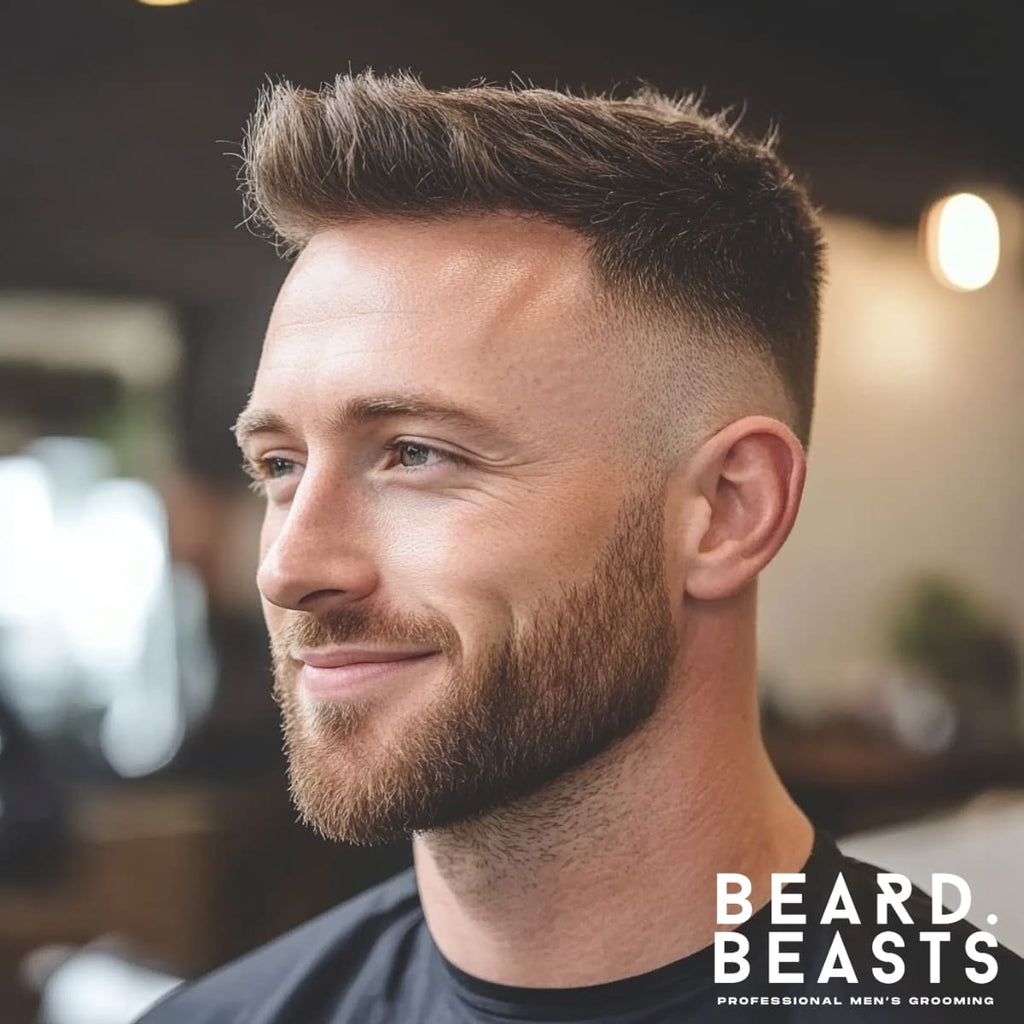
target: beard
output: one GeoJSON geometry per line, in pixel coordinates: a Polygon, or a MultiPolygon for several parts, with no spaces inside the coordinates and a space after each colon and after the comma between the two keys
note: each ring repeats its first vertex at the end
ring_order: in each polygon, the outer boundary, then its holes
{"type": "Polygon", "coordinates": [[[290,793],[302,820],[325,837],[362,845],[377,845],[470,821],[536,792],[636,731],[656,711],[667,684],[675,651],[674,632],[665,584],[660,497],[655,489],[625,500],[588,580],[559,586],[555,595],[542,601],[527,624],[510,627],[475,660],[467,661],[456,629],[443,617],[401,615],[351,606],[315,617],[297,612],[272,639],[275,699],[281,708],[290,793]],[[386,702],[371,699],[311,703],[300,699],[297,684],[298,665],[288,651],[344,643],[407,646],[411,643],[439,649],[447,669],[434,697],[389,741],[374,740],[387,713],[386,702]]]}

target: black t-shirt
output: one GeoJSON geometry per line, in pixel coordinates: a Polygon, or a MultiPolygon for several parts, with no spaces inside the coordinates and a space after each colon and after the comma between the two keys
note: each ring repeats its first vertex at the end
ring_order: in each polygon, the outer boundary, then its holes
{"type": "Polygon", "coordinates": [[[716,983],[714,946],[644,974],[604,984],[568,989],[531,989],[494,984],[470,976],[445,960],[427,930],[411,869],[197,981],[180,987],[141,1019],[146,1024],[509,1024],[667,1024],[673,1022],[777,1024],[987,1021],[1024,1022],[1024,960],[1004,948],[974,947],[994,957],[999,970],[987,984],[967,980],[966,966],[989,974],[993,965],[965,955],[966,940],[977,930],[969,922],[933,925],[931,898],[916,889],[905,905],[914,923],[876,925],[877,867],[843,856],[829,837],[818,832],[802,884],[786,886],[786,893],[802,892],[803,903],[784,910],[806,913],[806,925],[772,925],[770,903],[733,931],[749,941],[749,974],[743,982],[716,983]],[[822,926],[820,918],[840,872],[863,924],[841,921],[822,926]],[[800,957],[777,965],[785,972],[803,972],[804,982],[768,982],[770,932],[800,932],[802,939],[780,937],[780,950],[800,957]],[[837,978],[819,984],[819,972],[832,952],[833,967],[841,957],[834,945],[837,932],[858,982],[837,978]],[[897,932],[905,945],[887,939],[888,960],[874,955],[873,939],[882,931],[897,932]],[[893,953],[903,962],[904,976],[893,985],[878,981],[871,969],[894,974],[893,953]],[[938,948],[940,981],[930,981],[930,948],[938,948]],[[946,941],[921,942],[921,932],[949,932],[946,941]]]}

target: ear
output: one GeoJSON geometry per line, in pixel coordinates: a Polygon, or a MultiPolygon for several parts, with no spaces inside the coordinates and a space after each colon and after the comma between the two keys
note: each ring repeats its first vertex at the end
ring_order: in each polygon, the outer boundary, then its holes
{"type": "Polygon", "coordinates": [[[750,416],[733,422],[706,441],[688,461],[685,476],[680,539],[685,594],[700,600],[717,600],[733,596],[750,583],[778,552],[793,526],[801,498],[806,470],[806,457],[800,442],[783,423],[765,416],[750,416]]]}

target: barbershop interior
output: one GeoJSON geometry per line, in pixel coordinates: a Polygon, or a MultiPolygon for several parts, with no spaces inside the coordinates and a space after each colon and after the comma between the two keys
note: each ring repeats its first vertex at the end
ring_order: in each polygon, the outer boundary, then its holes
{"type": "Polygon", "coordinates": [[[281,78],[313,88],[350,69],[411,70],[437,89],[481,81],[623,93],[645,82],[671,94],[697,93],[755,136],[779,129],[779,153],[810,189],[829,244],[813,432],[802,508],[790,538],[759,579],[758,660],[763,734],[774,764],[797,804],[849,854],[906,874],[924,888],[936,869],[969,878],[978,914],[997,911],[996,938],[1024,955],[1024,901],[1017,898],[1024,817],[1024,138],[1018,127],[1020,9],[991,2],[822,4],[783,2],[586,4],[275,0],[57,0],[6,5],[0,42],[4,246],[0,247],[0,1020],[5,1024],[129,1024],[173,987],[240,955],[411,864],[408,843],[370,849],[323,840],[299,822],[289,796],[267,639],[255,577],[263,500],[247,487],[231,426],[249,396],[268,316],[289,262],[246,226],[237,178],[243,127],[261,88],[281,78]]]}

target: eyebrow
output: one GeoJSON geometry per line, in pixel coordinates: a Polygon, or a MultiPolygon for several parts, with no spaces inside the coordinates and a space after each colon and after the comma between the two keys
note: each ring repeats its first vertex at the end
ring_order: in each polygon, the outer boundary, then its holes
{"type": "MultiPolygon", "coordinates": [[[[391,393],[348,399],[330,418],[329,425],[332,431],[339,433],[363,424],[403,416],[448,423],[465,429],[499,438],[505,436],[496,424],[485,416],[445,401],[414,394],[391,393]]],[[[284,417],[268,410],[248,407],[241,412],[232,428],[237,442],[241,447],[254,436],[270,433],[297,433],[284,417]]]]}

